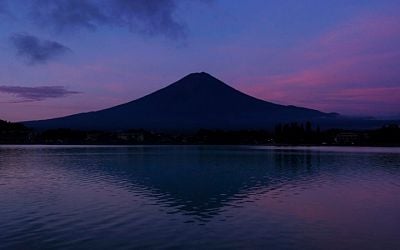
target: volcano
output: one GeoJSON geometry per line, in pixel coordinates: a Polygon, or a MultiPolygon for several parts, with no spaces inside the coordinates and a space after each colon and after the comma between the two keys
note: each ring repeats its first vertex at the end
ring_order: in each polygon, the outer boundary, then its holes
{"type": "Polygon", "coordinates": [[[179,131],[199,129],[259,129],[270,128],[278,123],[310,121],[335,117],[337,114],[327,113],[316,110],[301,107],[280,105],[252,97],[233,88],[209,74],[203,72],[190,74],[164,88],[143,97],[127,103],[98,111],[77,114],[53,119],[25,122],[24,124],[30,127],[40,129],[67,128],[85,130],[120,130],[135,129],[162,130],[175,130],[179,131]]]}

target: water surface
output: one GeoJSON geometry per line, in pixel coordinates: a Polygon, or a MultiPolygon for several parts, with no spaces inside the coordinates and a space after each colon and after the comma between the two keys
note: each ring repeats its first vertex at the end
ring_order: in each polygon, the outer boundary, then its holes
{"type": "Polygon", "coordinates": [[[227,146],[144,146],[122,147],[50,146],[0,146],[0,249],[112,249],[147,248],[247,249],[253,248],[300,249],[400,249],[400,148],[362,148],[302,147],[294,148],[227,146]]]}

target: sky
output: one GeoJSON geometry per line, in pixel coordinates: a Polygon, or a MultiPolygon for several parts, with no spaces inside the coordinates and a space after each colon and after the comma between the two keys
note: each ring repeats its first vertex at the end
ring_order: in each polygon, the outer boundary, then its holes
{"type": "Polygon", "coordinates": [[[14,121],[43,119],[102,109],[133,100],[166,86],[193,72],[208,72],[236,89],[261,99],[285,105],[294,105],[354,116],[400,117],[400,14],[400,0],[338,0],[332,1],[310,0],[248,0],[10,0],[0,0],[0,119],[14,121]]]}

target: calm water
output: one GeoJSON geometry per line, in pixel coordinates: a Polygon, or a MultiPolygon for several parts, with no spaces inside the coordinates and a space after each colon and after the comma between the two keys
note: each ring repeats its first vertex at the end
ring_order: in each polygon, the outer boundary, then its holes
{"type": "Polygon", "coordinates": [[[122,249],[141,248],[252,249],[256,248],[303,249],[400,249],[400,148],[305,148],[160,146],[142,147],[66,147],[44,146],[1,146],[0,151],[0,249],[122,249]]]}

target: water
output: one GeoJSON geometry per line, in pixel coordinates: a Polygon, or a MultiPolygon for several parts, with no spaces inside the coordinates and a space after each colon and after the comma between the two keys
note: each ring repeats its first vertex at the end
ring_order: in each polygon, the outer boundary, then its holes
{"type": "Polygon", "coordinates": [[[134,248],[233,249],[275,248],[280,249],[400,249],[400,148],[300,148],[246,147],[154,146],[118,147],[1,146],[0,151],[0,249],[130,249],[134,248]]]}

